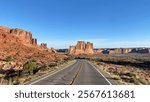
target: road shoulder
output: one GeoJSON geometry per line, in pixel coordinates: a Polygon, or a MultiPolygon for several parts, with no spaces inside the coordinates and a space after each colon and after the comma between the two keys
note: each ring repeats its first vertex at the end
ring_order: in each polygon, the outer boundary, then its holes
{"type": "Polygon", "coordinates": [[[37,82],[39,82],[39,81],[48,77],[54,74],[59,72],[60,71],[65,69],[73,65],[78,61],[75,60],[73,61],[67,65],[60,68],[58,68],[58,69],[43,75],[33,79],[34,80],[27,81],[29,82],[24,83],[24,85],[32,85],[37,82]]]}
{"type": "Polygon", "coordinates": [[[94,63],[90,61],[87,61],[92,65],[99,71],[100,71],[100,73],[104,75],[107,80],[113,85],[120,85],[118,84],[120,83],[115,80],[107,73],[103,70],[102,69],[101,67],[94,63]]]}

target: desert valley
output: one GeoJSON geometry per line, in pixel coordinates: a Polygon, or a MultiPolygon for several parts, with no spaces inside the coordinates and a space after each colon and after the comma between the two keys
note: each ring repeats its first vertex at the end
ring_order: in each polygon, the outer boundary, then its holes
{"type": "Polygon", "coordinates": [[[0,26],[0,84],[24,84],[29,82],[39,77],[51,72],[52,73],[59,69],[72,63],[78,59],[84,59],[89,61],[94,64],[97,68],[110,76],[113,80],[117,82],[117,84],[150,84],[150,48],[98,48],[94,48],[94,44],[90,42],[78,41],[76,45],[70,46],[68,49],[64,50],[52,48],[49,48],[46,43],[43,43],[39,44],[37,39],[33,37],[31,32],[18,28],[11,28],[3,26],[0,26]]]}

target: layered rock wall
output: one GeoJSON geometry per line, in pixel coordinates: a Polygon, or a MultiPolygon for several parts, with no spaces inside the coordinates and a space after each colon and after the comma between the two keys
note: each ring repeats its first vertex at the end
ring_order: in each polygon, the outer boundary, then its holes
{"type": "Polygon", "coordinates": [[[85,43],[84,41],[78,41],[76,45],[74,46],[70,46],[69,50],[69,54],[74,55],[84,55],[82,54],[89,55],[94,54],[93,45],[94,44],[89,42],[85,43]]]}
{"type": "Polygon", "coordinates": [[[116,48],[112,49],[100,49],[96,51],[96,54],[122,54],[135,53],[139,53],[143,54],[146,53],[150,53],[150,49],[146,48],[116,48]]]}
{"type": "Polygon", "coordinates": [[[37,44],[37,39],[32,37],[32,33],[18,28],[14,28],[14,29],[2,26],[0,26],[0,41],[5,40],[14,41],[14,39],[17,40],[23,44],[27,46],[35,46],[43,49],[47,49],[47,44],[45,43],[43,43],[40,45],[37,44]],[[5,39],[6,37],[7,35],[7,39],[5,39]],[[10,39],[8,39],[9,36],[10,39]],[[10,37],[11,35],[11,39],[10,37]],[[18,39],[15,39],[16,38],[18,39]]]}
{"type": "Polygon", "coordinates": [[[23,44],[28,44],[26,45],[31,44],[32,44],[32,39],[35,39],[33,38],[32,37],[32,33],[30,32],[28,32],[24,30],[17,28],[13,29],[11,29],[10,32],[10,34],[17,36],[21,41],[23,44]]]}
{"type": "Polygon", "coordinates": [[[2,37],[3,35],[3,37],[11,35],[17,37],[20,41],[22,44],[27,45],[37,45],[37,39],[33,38],[32,37],[32,33],[18,28],[12,29],[7,27],[1,26],[0,27],[0,33],[2,37]]]}

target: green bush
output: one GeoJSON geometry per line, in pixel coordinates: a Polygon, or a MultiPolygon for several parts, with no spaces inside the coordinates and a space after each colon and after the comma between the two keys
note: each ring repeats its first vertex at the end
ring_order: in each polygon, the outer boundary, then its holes
{"type": "Polygon", "coordinates": [[[34,70],[37,70],[37,66],[35,62],[31,61],[26,62],[23,66],[23,71],[30,74],[33,74],[34,70]]]}

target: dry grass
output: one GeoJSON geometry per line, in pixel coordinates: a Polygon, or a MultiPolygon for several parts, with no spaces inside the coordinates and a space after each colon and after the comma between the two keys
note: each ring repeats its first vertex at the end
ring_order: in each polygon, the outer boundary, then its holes
{"type": "Polygon", "coordinates": [[[57,71],[70,65],[76,62],[74,61],[76,60],[73,60],[69,61],[65,63],[58,64],[58,66],[46,68],[48,69],[43,71],[37,73],[37,74],[29,76],[26,78],[19,80],[21,81],[22,80],[21,84],[26,84],[34,80],[39,79],[39,78],[48,74],[53,73],[57,71]]]}
{"type": "Polygon", "coordinates": [[[150,59],[150,56],[142,55],[141,54],[139,55],[136,54],[136,56],[132,54],[133,55],[129,54],[127,55],[103,55],[102,57],[98,58],[96,58],[92,59],[92,63],[93,61],[97,66],[98,64],[99,68],[103,70],[110,75],[113,79],[117,81],[121,84],[126,84],[131,85],[129,84],[142,85],[140,84],[145,85],[150,85],[150,68],[146,66],[149,66],[149,62],[148,64],[147,62],[148,65],[144,66],[140,65],[142,66],[139,66],[139,68],[137,63],[144,63],[150,59]],[[130,64],[128,65],[124,65],[123,63],[119,64],[121,63],[112,63],[115,62],[125,62],[127,61],[132,63],[130,66],[130,64]],[[110,62],[107,62],[108,61],[110,62]]]}

